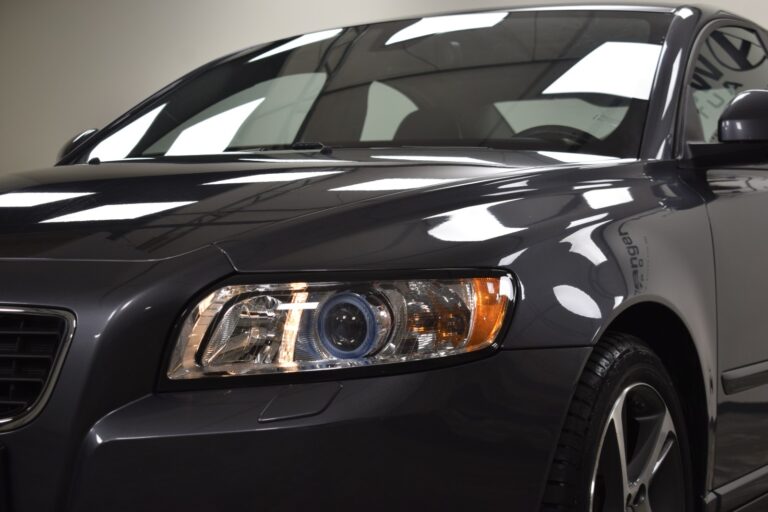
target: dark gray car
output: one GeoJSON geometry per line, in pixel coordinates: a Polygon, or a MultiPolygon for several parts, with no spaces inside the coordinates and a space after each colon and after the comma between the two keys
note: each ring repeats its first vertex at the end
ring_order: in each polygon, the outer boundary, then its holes
{"type": "Polygon", "coordinates": [[[602,6],[532,8],[428,17],[316,32],[238,52],[191,72],[102,130],[85,132],[65,147],[55,168],[0,175],[0,486],[4,508],[16,512],[178,510],[468,510],[626,511],[763,510],[768,506],[768,316],[764,310],[768,254],[768,67],[763,29],[735,16],[698,8],[602,6]]]}

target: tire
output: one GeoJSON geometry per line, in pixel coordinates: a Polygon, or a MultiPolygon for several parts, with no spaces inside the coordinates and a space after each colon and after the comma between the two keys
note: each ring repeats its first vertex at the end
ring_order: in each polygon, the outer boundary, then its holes
{"type": "Polygon", "coordinates": [[[681,406],[674,386],[661,361],[643,341],[630,335],[610,331],[596,346],[577,385],[554,456],[543,500],[542,512],[681,512],[694,510],[689,443],[681,406]],[[627,463],[622,465],[622,445],[627,463]]]}

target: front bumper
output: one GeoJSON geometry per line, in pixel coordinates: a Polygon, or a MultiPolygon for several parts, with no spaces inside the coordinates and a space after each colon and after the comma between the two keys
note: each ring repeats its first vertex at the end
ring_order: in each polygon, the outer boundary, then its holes
{"type": "Polygon", "coordinates": [[[545,484],[552,452],[559,436],[562,421],[589,348],[505,351],[480,361],[433,371],[345,381],[221,390],[153,394],[125,406],[95,423],[81,449],[71,508],[78,511],[193,510],[396,510],[400,509],[489,510],[512,505],[515,510],[536,510],[545,484]]]}
{"type": "Polygon", "coordinates": [[[483,359],[443,368],[403,374],[309,383],[262,385],[221,390],[157,392],[158,374],[163,371],[163,353],[177,319],[201,282],[212,283],[232,273],[232,267],[219,251],[212,248],[172,260],[140,263],[44,262],[5,262],[0,268],[2,303],[66,308],[77,314],[78,328],[49,401],[38,417],[20,429],[0,434],[0,446],[5,447],[7,476],[0,475],[0,485],[9,493],[12,512],[178,510],[416,509],[477,510],[512,506],[516,510],[537,510],[546,481],[549,465],[571,397],[590,348],[504,350],[483,359]]]}

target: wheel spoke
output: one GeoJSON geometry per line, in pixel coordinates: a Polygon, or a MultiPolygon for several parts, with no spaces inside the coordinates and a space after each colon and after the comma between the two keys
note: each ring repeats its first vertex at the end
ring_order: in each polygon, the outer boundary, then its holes
{"type": "Polygon", "coordinates": [[[647,498],[634,505],[633,509],[633,512],[652,512],[650,501],[647,498]]]}
{"type": "Polygon", "coordinates": [[[613,427],[618,454],[620,470],[621,472],[622,494],[626,500],[631,493],[628,469],[627,446],[626,438],[625,415],[625,405],[627,392],[625,391],[619,398],[615,404],[610,417],[609,422],[613,427]]]}
{"type": "Polygon", "coordinates": [[[664,462],[667,456],[671,450],[675,442],[674,438],[668,438],[664,446],[658,460],[654,466],[651,472],[651,481],[658,471],[664,462]]]}
{"type": "Polygon", "coordinates": [[[647,442],[647,446],[638,454],[641,458],[640,463],[640,469],[637,479],[638,484],[643,484],[647,487],[649,487],[654,476],[661,466],[672,447],[675,439],[675,430],[673,421],[669,412],[666,408],[666,406],[658,421],[651,436],[647,442]]]}
{"type": "MultiPolygon", "coordinates": [[[[654,478],[666,465],[666,461],[673,460],[670,455],[676,449],[677,435],[672,416],[664,401],[652,387],[644,384],[637,384],[627,388],[615,401],[605,427],[592,484],[592,510],[608,511],[619,508],[639,512],[652,512],[651,497],[651,487],[654,478]],[[595,484],[599,483],[599,494],[595,492],[595,484]]],[[[660,482],[667,480],[666,475],[660,482]]]]}

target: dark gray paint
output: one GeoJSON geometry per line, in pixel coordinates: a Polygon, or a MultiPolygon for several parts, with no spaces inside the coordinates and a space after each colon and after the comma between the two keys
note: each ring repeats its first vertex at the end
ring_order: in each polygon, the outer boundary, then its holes
{"type": "Polygon", "coordinates": [[[739,393],[760,386],[768,384],[768,361],[758,362],[746,366],[722,372],[722,381],[724,392],[729,395],[739,393]]]}
{"type": "MultiPolygon", "coordinates": [[[[764,328],[761,286],[766,282],[762,262],[768,254],[768,248],[759,234],[763,228],[760,220],[768,211],[762,204],[765,200],[766,165],[747,162],[765,162],[767,153],[764,145],[729,143],[721,145],[726,156],[699,159],[696,164],[698,175],[707,182],[703,188],[713,236],[717,286],[718,358],[719,372],[725,376],[733,369],[749,367],[758,368],[757,364],[768,360],[768,352],[761,336],[764,328]]],[[[768,440],[762,427],[768,419],[768,388],[764,386],[752,387],[728,395],[722,384],[717,388],[718,399],[717,438],[712,485],[721,493],[723,488],[729,489],[724,495],[732,496],[723,501],[723,508],[727,510],[764,492],[765,478],[760,476],[768,462],[768,440]]],[[[696,40],[693,57],[712,31],[722,27],[737,26],[753,30],[766,42],[764,31],[750,22],[721,12],[714,20],[704,24],[696,40]]],[[[693,60],[688,65],[687,78],[692,76],[693,60]]],[[[738,115],[741,107],[731,107],[738,115]]],[[[681,117],[680,128],[685,129],[681,117]]]]}
{"type": "Polygon", "coordinates": [[[264,424],[257,421],[261,411],[283,386],[191,393],[170,393],[142,398],[96,423],[85,439],[72,506],[73,510],[228,509],[256,499],[275,510],[358,508],[388,511],[407,503],[409,507],[457,510],[494,508],[498,503],[511,499],[521,510],[534,510],[545,483],[537,476],[545,473],[569,398],[569,390],[578,377],[589,349],[579,349],[508,351],[476,363],[435,371],[348,381],[328,408],[319,415],[264,424]],[[532,389],[541,397],[534,403],[529,399],[532,389]],[[382,482],[393,482],[382,492],[382,482]]]}
{"type": "MultiPolygon", "coordinates": [[[[437,498],[443,508],[494,508],[512,503],[519,510],[536,509],[571,392],[591,347],[622,313],[643,302],[660,304],[677,314],[691,334],[703,374],[685,376],[705,391],[708,422],[698,425],[708,442],[705,490],[753,471],[766,462],[751,444],[735,442],[762,416],[768,393],[759,387],[725,400],[718,383],[721,370],[760,361],[763,345],[736,306],[745,302],[761,304],[760,288],[723,288],[720,319],[733,307],[732,324],[722,322],[719,354],[714,251],[761,248],[747,227],[763,217],[741,212],[741,203],[759,208],[760,191],[738,189],[735,197],[724,199],[720,183],[759,179],[763,170],[711,171],[679,164],[675,137],[685,65],[696,34],[716,14],[697,10],[676,17],[664,49],[639,160],[570,165],[536,153],[483,150],[387,150],[387,157],[467,156],[488,161],[484,166],[382,161],[366,150],[301,155],[318,163],[192,160],[81,165],[0,176],[0,191],[93,191],[94,195],[0,214],[0,278],[3,304],[67,308],[78,317],[78,330],[49,403],[36,420],[22,429],[0,434],[0,444],[7,447],[15,511],[172,509],[249,504],[260,494],[241,491],[256,480],[275,508],[318,507],[322,499],[357,507],[434,506],[437,498]],[[264,423],[270,402],[297,383],[254,384],[236,389],[158,392],[175,323],[197,293],[238,272],[267,282],[296,271],[309,278],[352,271],[369,275],[441,268],[500,268],[514,272],[520,283],[520,296],[500,352],[479,361],[429,371],[345,380],[334,398],[324,391],[264,423]],[[40,224],[45,220],[107,203],[193,200],[195,204],[130,221],[40,224]],[[346,192],[329,190],[386,177],[462,178],[442,186],[399,192],[346,192]],[[204,185],[213,181],[292,169],[338,171],[332,175],[284,183],[204,185]],[[520,229],[514,233],[487,232],[460,221],[466,207],[484,212],[489,225],[520,229]],[[717,236],[730,236],[712,243],[708,210],[717,236]],[[339,485],[334,474],[344,474],[349,485],[339,485]]],[[[717,285],[761,278],[737,259],[717,276],[717,285]]],[[[756,497],[759,488],[738,486],[734,507],[756,497]]],[[[333,381],[315,389],[339,389],[333,381]]]]}
{"type": "MultiPolygon", "coordinates": [[[[710,170],[705,174],[716,198],[708,205],[715,242],[715,254],[717,266],[719,359],[721,371],[727,371],[768,360],[768,345],[765,341],[765,333],[768,328],[761,291],[768,282],[764,268],[768,250],[764,235],[764,219],[768,213],[768,174],[762,169],[710,170]]],[[[718,428],[722,433],[719,439],[718,460],[714,485],[724,484],[768,463],[768,438],[764,434],[763,426],[768,418],[768,395],[765,386],[736,394],[721,397],[723,408],[718,419],[718,428]]]]}
{"type": "Polygon", "coordinates": [[[768,141],[768,125],[764,122],[768,115],[768,90],[750,90],[739,94],[721,116],[719,127],[719,141],[733,143],[741,143],[764,142],[768,141]]]}

